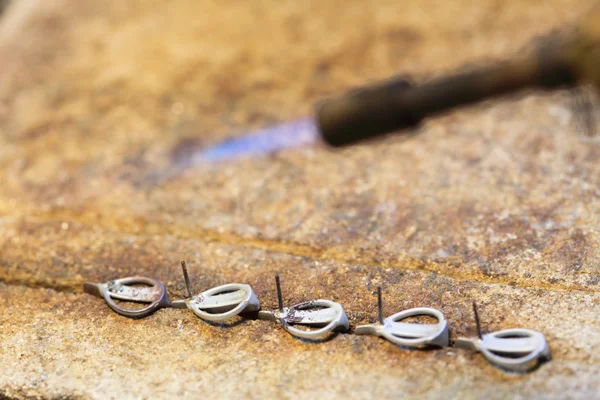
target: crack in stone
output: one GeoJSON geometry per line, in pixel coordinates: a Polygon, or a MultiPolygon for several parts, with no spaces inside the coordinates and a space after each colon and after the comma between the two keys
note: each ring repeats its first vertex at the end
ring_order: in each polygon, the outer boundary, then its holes
{"type": "MultiPolygon", "coordinates": [[[[392,268],[405,271],[415,271],[427,274],[434,273],[454,280],[478,284],[503,285],[519,288],[541,290],[555,292],[575,291],[589,293],[598,293],[599,291],[581,285],[556,282],[517,282],[514,277],[484,277],[461,271],[451,273],[439,271],[448,263],[427,261],[406,257],[392,261],[383,259],[379,264],[373,264],[372,256],[357,256],[351,247],[346,251],[327,248],[321,248],[306,244],[280,241],[260,238],[248,238],[230,232],[223,233],[201,228],[193,229],[147,221],[140,218],[133,218],[125,222],[97,213],[76,213],[64,210],[60,210],[47,213],[41,212],[31,213],[26,218],[41,221],[65,221],[74,222],[87,226],[97,226],[111,232],[141,236],[162,236],[166,235],[185,240],[198,240],[211,243],[237,246],[297,257],[306,257],[316,261],[331,261],[362,266],[366,268],[392,268]]],[[[83,281],[53,283],[46,279],[35,279],[31,274],[23,273],[18,277],[10,276],[0,270],[0,283],[23,285],[34,288],[49,288],[63,292],[80,292],[83,281]]]]}

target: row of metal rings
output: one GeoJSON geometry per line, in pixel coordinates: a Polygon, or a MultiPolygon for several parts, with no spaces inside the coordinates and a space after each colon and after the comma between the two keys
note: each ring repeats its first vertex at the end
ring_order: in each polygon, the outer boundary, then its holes
{"type": "MultiPolygon", "coordinates": [[[[128,318],[143,318],[162,308],[187,308],[206,321],[221,321],[237,316],[278,322],[286,331],[296,337],[315,341],[324,339],[336,332],[350,332],[350,326],[347,316],[341,304],[329,300],[317,299],[287,307],[283,306],[279,277],[276,278],[279,308],[272,311],[261,310],[260,303],[250,285],[234,283],[220,286],[192,296],[186,266],[182,263],[189,298],[182,300],[171,301],[163,283],[154,279],[136,276],[113,280],[106,283],[84,283],[85,292],[102,297],[113,311],[128,318]],[[150,304],[142,309],[127,309],[118,304],[115,300],[150,304]]],[[[478,331],[478,338],[459,338],[455,340],[455,347],[481,352],[486,359],[495,365],[509,371],[524,372],[533,370],[542,362],[550,359],[550,352],[543,333],[527,329],[508,329],[481,335],[476,307],[474,308],[478,331]]],[[[441,311],[433,308],[412,308],[383,319],[382,313],[381,288],[378,293],[379,318],[377,323],[357,326],[353,334],[380,336],[403,348],[449,347],[449,336],[448,325],[441,311]],[[429,316],[438,320],[433,324],[423,324],[400,322],[408,317],[429,316]]]]}

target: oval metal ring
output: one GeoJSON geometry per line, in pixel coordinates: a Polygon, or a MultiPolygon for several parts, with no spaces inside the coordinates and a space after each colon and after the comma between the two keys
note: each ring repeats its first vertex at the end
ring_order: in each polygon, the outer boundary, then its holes
{"type": "Polygon", "coordinates": [[[482,339],[475,344],[476,348],[481,351],[482,355],[491,362],[503,368],[519,372],[525,372],[534,368],[541,360],[550,359],[550,352],[547,343],[543,334],[539,332],[527,329],[518,328],[516,329],[507,329],[483,335],[482,339]],[[503,356],[501,354],[511,355],[511,357],[503,356]]]}
{"type": "Polygon", "coordinates": [[[196,315],[205,320],[212,321],[221,321],[232,317],[244,312],[256,311],[260,309],[260,302],[250,286],[251,285],[243,284],[232,283],[216,287],[208,290],[196,296],[185,300],[187,307],[193,311],[196,315]]]}
{"type": "Polygon", "coordinates": [[[422,307],[424,308],[412,308],[395,314],[385,319],[380,334],[391,342],[402,346],[411,347],[424,347],[432,345],[442,347],[448,346],[449,336],[447,323],[442,312],[438,309],[422,307]],[[434,324],[403,323],[398,321],[415,316],[424,316],[434,317],[438,322],[434,324]]]}
{"type": "Polygon", "coordinates": [[[87,283],[84,284],[84,291],[88,293],[104,298],[109,307],[118,314],[131,318],[142,318],[151,314],[157,310],[169,305],[168,295],[165,287],[163,283],[150,278],[138,276],[130,277],[113,280],[103,284],[87,283]],[[118,305],[113,299],[143,303],[152,303],[143,309],[133,310],[126,309],[118,305]],[[132,287],[131,284],[144,284],[151,287],[132,287]]]}
{"type": "Polygon", "coordinates": [[[276,316],[282,325],[284,329],[294,336],[306,339],[320,339],[326,336],[333,331],[342,327],[346,330],[349,329],[349,324],[348,319],[342,306],[338,303],[332,301],[319,299],[319,300],[310,301],[297,304],[288,308],[284,308],[282,312],[277,311],[276,316]],[[316,330],[302,330],[294,327],[293,324],[298,324],[311,326],[324,326],[316,330]]]}

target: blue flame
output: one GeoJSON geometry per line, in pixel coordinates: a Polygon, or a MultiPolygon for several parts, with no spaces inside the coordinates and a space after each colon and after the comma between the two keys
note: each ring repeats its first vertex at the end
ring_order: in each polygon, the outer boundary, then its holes
{"type": "Polygon", "coordinates": [[[314,118],[304,118],[272,127],[252,132],[246,135],[226,140],[216,145],[200,151],[193,156],[192,163],[222,161],[237,158],[256,155],[264,155],[287,149],[300,147],[312,144],[316,142],[318,138],[318,130],[314,118]]]}

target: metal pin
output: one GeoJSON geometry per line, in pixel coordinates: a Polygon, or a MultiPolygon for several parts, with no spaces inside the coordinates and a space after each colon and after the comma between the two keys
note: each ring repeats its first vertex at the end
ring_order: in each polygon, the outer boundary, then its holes
{"type": "Polygon", "coordinates": [[[574,89],[573,100],[574,112],[576,116],[580,116],[577,121],[584,134],[591,137],[597,135],[597,120],[596,116],[597,110],[597,101],[592,92],[589,88],[585,87],[574,89]]]}
{"type": "Polygon", "coordinates": [[[182,271],[183,269],[184,278],[188,294],[188,298],[192,298],[193,295],[192,295],[189,278],[185,261],[181,261],[182,271]]]}
{"type": "Polygon", "coordinates": [[[378,286],[377,290],[378,302],[378,317],[379,323],[383,325],[384,324],[383,319],[382,299],[382,290],[381,286],[378,286]]]}
{"type": "Polygon", "coordinates": [[[476,324],[477,332],[479,339],[482,339],[482,335],[481,330],[480,321],[477,308],[477,305],[475,301],[472,302],[475,319],[476,324]]]}
{"type": "Polygon", "coordinates": [[[280,282],[280,279],[279,274],[276,274],[275,276],[277,292],[278,299],[279,311],[283,312],[283,300],[280,282]]]}

